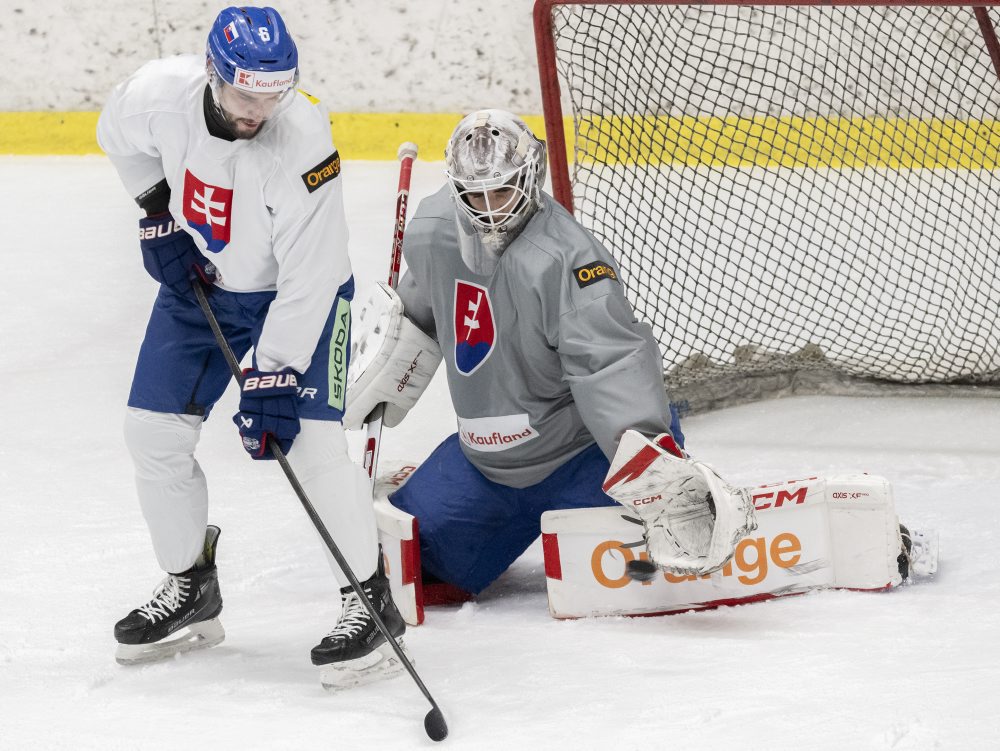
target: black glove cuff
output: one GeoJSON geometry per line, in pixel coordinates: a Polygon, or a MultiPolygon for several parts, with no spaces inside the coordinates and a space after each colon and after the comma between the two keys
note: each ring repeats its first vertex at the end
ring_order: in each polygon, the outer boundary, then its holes
{"type": "Polygon", "coordinates": [[[135,199],[139,206],[145,211],[147,216],[151,216],[168,212],[171,190],[165,178],[142,193],[135,199]]]}

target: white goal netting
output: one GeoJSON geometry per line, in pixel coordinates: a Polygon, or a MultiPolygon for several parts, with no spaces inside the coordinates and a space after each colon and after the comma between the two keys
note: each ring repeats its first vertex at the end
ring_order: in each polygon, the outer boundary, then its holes
{"type": "Polygon", "coordinates": [[[987,45],[998,10],[956,6],[684,5],[622,3],[596,5],[554,4],[551,10],[555,63],[566,111],[573,119],[571,187],[575,212],[620,261],[629,298],[661,341],[668,391],[689,394],[698,384],[783,383],[780,374],[811,372],[841,380],[963,384],[1000,384],[1000,172],[1000,81],[987,45]]]}

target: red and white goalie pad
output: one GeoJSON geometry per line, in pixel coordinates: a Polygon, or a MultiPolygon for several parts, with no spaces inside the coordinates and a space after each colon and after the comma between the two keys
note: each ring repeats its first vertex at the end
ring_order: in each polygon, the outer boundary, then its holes
{"type": "MultiPolygon", "coordinates": [[[[881,590],[901,583],[898,562],[902,543],[890,485],[881,477],[859,474],[785,482],[745,489],[757,511],[758,529],[737,543],[733,559],[712,575],[677,574],[659,571],[652,581],[633,581],[625,572],[627,562],[646,557],[639,525],[625,519],[624,509],[617,506],[545,512],[541,524],[550,613],[556,618],[664,614],[751,602],[823,588],[881,590]]],[[[386,497],[403,485],[417,468],[416,462],[390,464],[375,485],[375,507],[378,533],[394,600],[408,625],[420,625],[424,621],[425,592],[422,584],[417,519],[391,505],[386,497]]],[[[937,569],[937,535],[932,532],[910,530],[913,546],[909,559],[910,576],[931,576],[937,569]]]]}
{"type": "Polygon", "coordinates": [[[736,544],[733,558],[718,571],[705,575],[659,572],[651,581],[634,581],[625,573],[627,562],[646,556],[640,528],[618,507],[553,511],[542,514],[542,530],[550,612],[557,618],[615,615],[664,614],[761,600],[823,588],[881,590],[901,583],[897,560],[903,547],[891,487],[884,478],[863,474],[776,483],[747,490],[756,511],[758,528],[736,544]]]}
{"type": "Polygon", "coordinates": [[[374,490],[374,505],[378,536],[394,602],[406,623],[412,626],[421,624],[424,619],[418,524],[415,517],[393,506],[388,500],[388,495],[400,488],[417,468],[415,464],[397,464],[378,477],[374,490]]]}
{"type": "Polygon", "coordinates": [[[402,301],[393,289],[384,283],[376,283],[362,303],[354,306],[353,331],[345,413],[342,423],[347,430],[360,428],[371,411],[379,404],[386,404],[383,422],[385,427],[396,427],[418,400],[430,382],[442,358],[439,344],[405,317],[402,301]]]}

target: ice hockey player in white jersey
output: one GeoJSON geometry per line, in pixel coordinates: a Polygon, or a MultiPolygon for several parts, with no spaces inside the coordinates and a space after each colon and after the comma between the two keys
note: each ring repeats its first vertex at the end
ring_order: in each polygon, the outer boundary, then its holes
{"type": "Polygon", "coordinates": [[[419,395],[437,364],[426,361],[443,355],[450,393],[458,418],[458,432],[445,440],[389,500],[418,519],[423,571],[475,595],[489,585],[540,535],[540,515],[547,510],[612,505],[612,494],[644,528],[648,552],[657,565],[669,570],[709,572],[722,566],[754,524],[749,498],[720,482],[710,470],[683,453],[683,435],[663,388],[661,354],[649,326],[638,321],[624,293],[617,264],[602,244],[544,191],[545,146],[516,115],[492,109],[470,114],[457,125],[446,150],[447,184],[420,204],[405,233],[404,250],[407,268],[396,295],[382,289],[388,308],[402,312],[384,347],[396,351],[353,379],[345,426],[356,426],[374,404],[386,401],[385,426],[396,424],[419,395]]]}
{"type": "MultiPolygon", "coordinates": [[[[339,155],[333,144],[327,110],[314,98],[296,89],[299,73],[297,47],[274,8],[230,7],[220,12],[208,34],[207,53],[148,62],[114,90],[99,119],[97,139],[145,215],[140,221],[139,241],[144,266],[160,286],[141,348],[128,401],[124,435],[134,462],[138,495],[158,562],[167,575],[150,600],[115,625],[119,663],[145,662],[221,642],[225,635],[219,617],[223,605],[214,561],[219,528],[208,525],[207,481],[194,454],[202,425],[232,377],[191,288],[193,278],[208,286],[210,304],[238,358],[253,350],[252,368],[245,373],[236,423],[245,449],[253,459],[270,459],[269,441],[279,444],[368,596],[397,639],[405,628],[391,599],[378,550],[370,490],[364,471],[350,460],[341,422],[344,409],[353,278],[348,256],[339,155]]],[[[333,629],[311,652],[325,686],[338,687],[401,671],[400,663],[330,555],[331,566],[341,585],[342,615],[333,629]]]]}

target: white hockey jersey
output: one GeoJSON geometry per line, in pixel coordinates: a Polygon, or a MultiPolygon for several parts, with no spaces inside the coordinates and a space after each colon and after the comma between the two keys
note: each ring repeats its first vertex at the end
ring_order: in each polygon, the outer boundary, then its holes
{"type": "Polygon", "coordinates": [[[165,178],[171,189],[169,211],[218,270],[222,289],[235,292],[276,291],[255,354],[261,370],[306,370],[337,291],[351,276],[338,153],[333,144],[327,110],[315,99],[299,92],[286,110],[266,124],[254,139],[229,141],[210,135],[203,110],[207,81],[204,56],[190,55],[149,62],[115,89],[101,114],[97,131],[98,143],[111,159],[129,193],[135,198],[165,178]]]}

